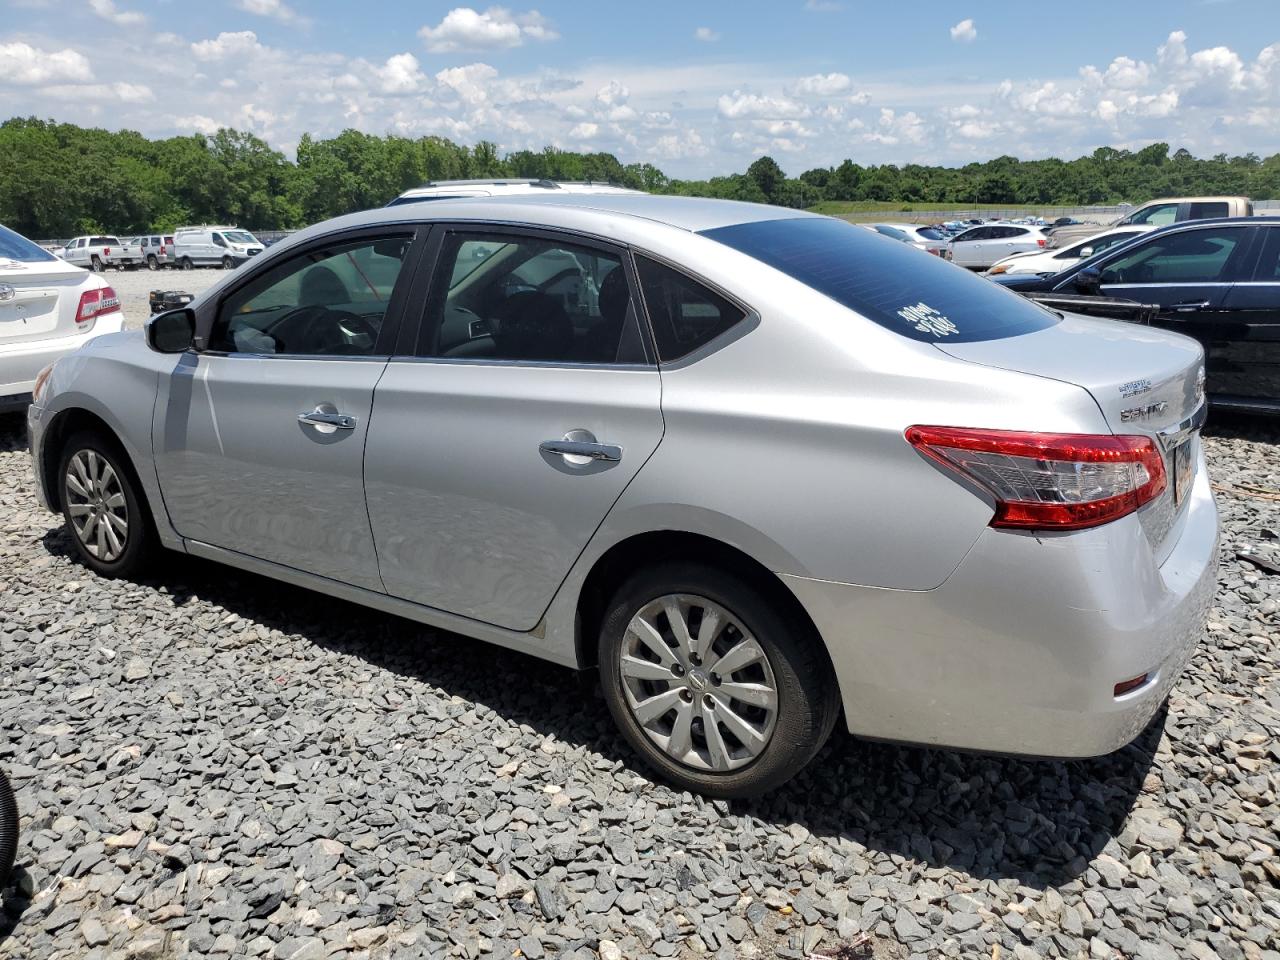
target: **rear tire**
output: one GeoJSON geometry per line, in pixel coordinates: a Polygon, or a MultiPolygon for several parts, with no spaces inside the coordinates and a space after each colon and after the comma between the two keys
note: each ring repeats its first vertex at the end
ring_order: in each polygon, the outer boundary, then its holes
{"type": "Polygon", "coordinates": [[[153,272],[159,270],[159,264],[155,255],[150,255],[147,259],[147,269],[153,272]]]}
{"type": "Polygon", "coordinates": [[[180,262],[181,269],[185,271],[192,270],[194,266],[192,260],[188,257],[184,257],[180,262]]]}
{"type": "Polygon", "coordinates": [[[93,272],[100,273],[104,272],[104,266],[102,260],[96,255],[91,256],[91,264],[93,272]]]}
{"type": "Polygon", "coordinates": [[[770,585],[703,563],[675,561],[642,570],[624,583],[610,600],[599,638],[599,669],[603,692],[614,720],[629,743],[660,776],[682,789],[720,798],[752,797],[776,788],[797,774],[827,741],[839,713],[839,697],[831,668],[816,633],[771,599],[770,585]],[[683,626],[672,626],[672,614],[683,626]]]}
{"type": "Polygon", "coordinates": [[[100,575],[111,578],[129,578],[140,574],[157,552],[158,542],[141,487],[123,450],[114,440],[93,432],[83,431],[71,436],[64,447],[59,462],[59,484],[65,524],[80,561],[100,575]]]}

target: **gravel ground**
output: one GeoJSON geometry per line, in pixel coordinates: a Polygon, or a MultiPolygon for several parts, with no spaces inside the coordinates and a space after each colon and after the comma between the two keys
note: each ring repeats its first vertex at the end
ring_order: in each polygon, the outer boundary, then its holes
{"type": "Polygon", "coordinates": [[[568,671],[252,576],[176,556],[156,581],[104,582],[74,562],[57,520],[36,508],[20,424],[0,426],[0,761],[13,778],[23,815],[19,870],[0,912],[0,956],[53,958],[240,956],[299,959],[383,957],[800,957],[813,953],[854,957],[1052,957],[1280,960],[1280,772],[1280,576],[1233,557],[1240,545],[1280,548],[1280,431],[1275,424],[1225,424],[1207,442],[1225,524],[1221,581],[1206,640],[1160,718],[1132,746],[1096,762],[1029,762],[863,743],[839,735],[796,782],[756,803],[715,803],[653,783],[611,728],[603,702],[568,671]]]}
{"type": "Polygon", "coordinates": [[[149,295],[152,290],[176,290],[197,294],[202,292],[225,275],[221,269],[202,268],[189,271],[163,270],[154,272],[143,269],[119,272],[109,271],[102,275],[121,298],[126,329],[140,329],[151,314],[149,304],[149,295]]]}

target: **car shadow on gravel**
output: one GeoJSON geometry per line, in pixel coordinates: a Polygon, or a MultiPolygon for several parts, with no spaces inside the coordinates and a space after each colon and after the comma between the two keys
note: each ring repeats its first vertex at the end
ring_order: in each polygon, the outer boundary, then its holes
{"type": "MultiPolygon", "coordinates": [[[[1163,710],[1133,744],[1106,757],[1088,761],[1033,761],[866,742],[838,731],[801,776],[767,796],[750,801],[712,803],[707,813],[739,815],[735,829],[749,829],[753,817],[795,835],[797,825],[817,837],[851,842],[836,845],[842,855],[860,855],[859,847],[917,861],[919,876],[929,867],[961,869],[977,879],[1011,880],[1035,888],[1066,883],[1080,875],[1121,828],[1148,775],[1163,727],[1163,710]]],[[[173,554],[161,577],[142,584],[169,592],[179,606],[203,600],[255,624],[303,638],[318,646],[488,708],[502,718],[573,746],[580,745],[645,776],[648,770],[615,731],[593,678],[530,657],[204,560],[173,554]]],[[[60,527],[44,535],[44,546],[54,555],[71,557],[71,542],[60,527]]]]}

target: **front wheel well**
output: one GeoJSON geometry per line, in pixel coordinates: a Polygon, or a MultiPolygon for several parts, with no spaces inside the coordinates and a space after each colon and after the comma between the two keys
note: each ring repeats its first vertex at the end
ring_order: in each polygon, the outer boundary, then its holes
{"type": "Polygon", "coordinates": [[[633,536],[614,545],[597,560],[583,583],[577,606],[576,641],[578,664],[584,668],[596,665],[599,633],[607,610],[607,604],[617,589],[639,569],[674,560],[700,562],[735,573],[752,583],[772,603],[776,604],[785,617],[810,635],[821,646],[823,655],[830,665],[830,658],[815,624],[801,603],[774,572],[740,549],[707,536],[681,531],[657,531],[633,536]]]}
{"type": "Polygon", "coordinates": [[[46,430],[41,450],[41,475],[47,501],[57,512],[63,509],[61,487],[58,481],[58,472],[64,447],[68,439],[78,432],[87,431],[102,436],[119,447],[129,468],[137,482],[137,472],[117,434],[105,420],[88,410],[81,408],[72,408],[59,413],[46,430]]]}

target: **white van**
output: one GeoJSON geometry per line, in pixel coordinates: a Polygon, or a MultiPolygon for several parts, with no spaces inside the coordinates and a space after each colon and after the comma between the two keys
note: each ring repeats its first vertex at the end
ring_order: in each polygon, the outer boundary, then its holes
{"type": "Polygon", "coordinates": [[[180,227],[173,232],[173,246],[172,261],[181,269],[188,270],[198,266],[220,266],[224,269],[230,269],[263,251],[264,245],[249,232],[237,226],[202,226],[180,227]]]}

